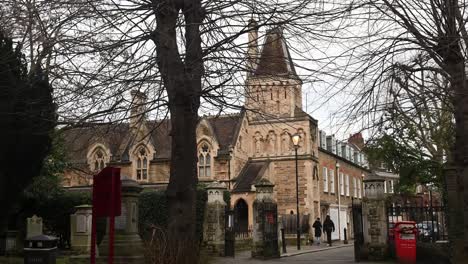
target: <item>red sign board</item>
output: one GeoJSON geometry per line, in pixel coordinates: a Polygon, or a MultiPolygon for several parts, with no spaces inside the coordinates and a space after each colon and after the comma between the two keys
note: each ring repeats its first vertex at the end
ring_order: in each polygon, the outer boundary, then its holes
{"type": "Polygon", "coordinates": [[[93,177],[93,207],[92,220],[91,249],[91,256],[90,260],[91,264],[95,264],[96,260],[96,217],[109,217],[109,250],[108,263],[113,264],[113,252],[114,230],[114,222],[115,216],[121,216],[121,191],[120,168],[107,167],[93,177]]]}
{"type": "Polygon", "coordinates": [[[95,213],[97,217],[107,217],[111,216],[111,209],[113,209],[113,216],[121,216],[121,189],[120,172],[120,168],[106,167],[98,174],[94,176],[93,183],[93,208],[95,213]]]}

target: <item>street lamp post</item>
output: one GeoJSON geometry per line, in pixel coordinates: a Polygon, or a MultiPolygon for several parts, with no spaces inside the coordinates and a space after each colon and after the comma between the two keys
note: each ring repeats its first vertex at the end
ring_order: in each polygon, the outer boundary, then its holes
{"type": "Polygon", "coordinates": [[[341,197],[340,199],[341,193],[341,185],[342,183],[340,181],[340,170],[339,172],[340,167],[340,163],[338,161],[336,164],[337,177],[338,187],[338,193],[337,191],[338,197],[338,239],[341,240],[341,228],[340,223],[341,205],[341,197]]]}
{"type": "Polygon", "coordinates": [[[296,210],[297,238],[297,249],[300,250],[300,224],[299,203],[299,192],[298,179],[299,181],[298,172],[298,160],[297,151],[299,147],[300,135],[296,133],[297,134],[292,135],[291,138],[294,146],[295,152],[295,167],[296,173],[296,210]]]}

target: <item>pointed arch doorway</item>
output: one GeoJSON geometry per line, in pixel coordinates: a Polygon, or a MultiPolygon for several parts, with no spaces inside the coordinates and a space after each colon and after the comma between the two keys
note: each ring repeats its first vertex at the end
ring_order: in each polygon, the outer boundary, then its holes
{"type": "Polygon", "coordinates": [[[248,236],[249,231],[248,228],[248,206],[245,200],[241,198],[236,203],[234,207],[234,220],[236,235],[239,236],[248,236]]]}

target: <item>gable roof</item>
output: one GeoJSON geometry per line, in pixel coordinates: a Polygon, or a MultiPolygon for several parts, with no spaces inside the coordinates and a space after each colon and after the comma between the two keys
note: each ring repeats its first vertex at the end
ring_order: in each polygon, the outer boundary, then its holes
{"type": "Polygon", "coordinates": [[[229,146],[231,146],[235,143],[238,130],[240,129],[241,120],[242,118],[242,114],[236,114],[234,115],[229,115],[216,117],[212,117],[207,119],[212,127],[214,131],[215,135],[220,146],[220,150],[228,150],[229,146]]]}
{"type": "MultiPolygon", "coordinates": [[[[88,151],[93,144],[100,143],[110,150],[113,160],[118,161],[128,161],[129,155],[128,150],[134,142],[132,132],[128,123],[102,124],[87,124],[77,128],[63,129],[61,132],[65,142],[67,157],[70,162],[77,164],[86,164],[88,151]]],[[[170,159],[172,148],[170,132],[171,130],[171,122],[167,118],[166,120],[150,121],[146,121],[146,127],[149,132],[149,138],[148,142],[154,147],[155,151],[154,159],[170,159]]],[[[220,146],[219,152],[225,152],[228,147],[234,145],[242,114],[206,118],[213,129],[220,146]]]]}
{"type": "Polygon", "coordinates": [[[244,167],[237,178],[232,193],[241,192],[251,192],[251,186],[261,179],[269,164],[269,162],[265,161],[249,161],[244,167]]]}
{"type": "Polygon", "coordinates": [[[286,76],[293,77],[298,79],[292,59],[290,55],[287,43],[280,28],[275,28],[268,31],[266,35],[264,44],[257,65],[255,72],[255,76],[286,76]]]}

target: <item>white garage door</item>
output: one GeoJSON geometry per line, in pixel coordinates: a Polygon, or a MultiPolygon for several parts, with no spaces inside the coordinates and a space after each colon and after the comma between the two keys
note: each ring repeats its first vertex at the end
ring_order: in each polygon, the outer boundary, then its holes
{"type": "Polygon", "coordinates": [[[335,225],[335,232],[332,232],[332,240],[337,240],[339,235],[338,234],[338,229],[337,231],[338,223],[338,208],[330,208],[330,217],[331,219],[335,225]]]}
{"type": "MultiPolygon", "coordinates": [[[[341,235],[340,239],[343,240],[344,240],[344,228],[348,227],[347,226],[347,214],[346,209],[341,209],[340,212],[340,235],[341,235]]],[[[338,225],[336,224],[335,224],[336,226],[338,225]]],[[[336,231],[338,231],[337,229],[336,231]]]]}
{"type": "Polygon", "coordinates": [[[338,208],[330,208],[330,217],[333,222],[335,226],[335,232],[332,233],[332,239],[336,241],[339,237],[340,234],[340,240],[344,240],[344,234],[343,232],[345,227],[347,227],[347,214],[346,209],[341,209],[340,212],[340,226],[338,226],[338,208]]]}

